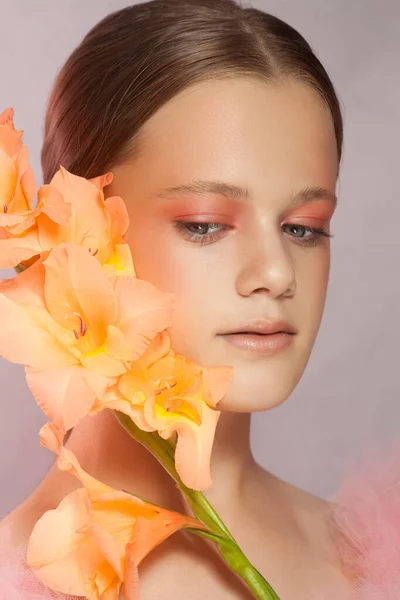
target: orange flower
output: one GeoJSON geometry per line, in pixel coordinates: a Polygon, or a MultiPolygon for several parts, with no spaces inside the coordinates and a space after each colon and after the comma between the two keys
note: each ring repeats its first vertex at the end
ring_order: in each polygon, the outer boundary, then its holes
{"type": "Polygon", "coordinates": [[[28,152],[22,141],[23,131],[16,130],[13,123],[14,109],[6,108],[0,116],[0,227],[7,225],[11,226],[20,222],[19,213],[30,210],[36,193],[36,184],[33,171],[29,163],[28,152]]]}
{"type": "Polygon", "coordinates": [[[27,150],[22,141],[22,131],[15,130],[13,123],[13,109],[6,109],[0,117],[0,268],[10,268],[50,250],[63,242],[83,245],[96,257],[110,275],[122,274],[135,275],[131,253],[128,245],[123,238],[129,224],[129,219],[124,201],[118,195],[104,200],[103,188],[114,180],[111,172],[89,180],[73,174],[61,166],[49,184],[41,186],[38,191],[38,200],[35,208],[32,207],[36,192],[36,186],[33,172],[29,164],[27,150]]]}
{"type": "Polygon", "coordinates": [[[121,198],[117,196],[104,199],[103,187],[107,186],[113,179],[113,174],[109,173],[89,180],[75,175],[60,167],[48,186],[42,186],[39,191],[39,198],[46,206],[50,203],[56,205],[63,201],[69,208],[71,212],[71,218],[66,222],[59,223],[59,219],[50,220],[46,214],[39,215],[37,219],[37,232],[38,240],[42,250],[49,250],[64,242],[77,244],[86,247],[97,259],[110,275],[120,274],[125,275],[135,275],[131,253],[128,244],[122,239],[130,223],[125,204],[121,198]]]}
{"type": "Polygon", "coordinates": [[[101,397],[107,385],[129,369],[131,362],[139,358],[156,335],[171,324],[174,305],[174,295],[161,292],[149,282],[126,276],[109,277],[96,259],[84,247],[71,244],[62,244],[49,253],[46,259],[41,259],[14,278],[0,282],[0,354],[9,361],[26,365],[27,382],[37,402],[58,428],[68,430],[87,414],[96,397],[101,397]]]}
{"type": "Polygon", "coordinates": [[[64,498],[56,509],[47,511],[37,522],[29,539],[27,550],[27,562],[39,579],[53,589],[62,593],[86,597],[90,600],[118,600],[121,585],[125,580],[124,593],[127,600],[139,599],[138,565],[159,544],[181,528],[188,527],[207,530],[206,526],[195,518],[164,509],[144,501],[133,495],[112,488],[97,480],[82,469],[73,453],[62,447],[58,461],[58,467],[71,473],[81,481],[84,487],[76,490],[64,498]]]}
{"type": "Polygon", "coordinates": [[[211,485],[210,460],[216,426],[221,413],[214,408],[225,394],[233,372],[233,367],[202,367],[172,352],[169,334],[164,330],[154,338],[143,355],[131,364],[129,369],[92,404],[89,414],[93,414],[105,408],[111,408],[127,414],[139,428],[145,431],[157,431],[162,438],[169,439],[175,431],[178,437],[175,453],[175,467],[184,484],[191,489],[203,490],[211,485]]]}

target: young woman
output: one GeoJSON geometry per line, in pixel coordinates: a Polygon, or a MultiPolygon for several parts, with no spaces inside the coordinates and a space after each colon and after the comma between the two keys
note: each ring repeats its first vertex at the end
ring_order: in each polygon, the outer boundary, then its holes
{"type": "MultiPolygon", "coordinates": [[[[260,467],[251,453],[249,436],[251,412],[271,409],[287,399],[303,375],[321,323],[328,284],[330,260],[330,222],[336,207],[335,191],[342,153],[343,129],[340,105],[328,74],[301,34],[278,18],[230,0],[153,0],[112,13],[94,27],[67,60],[56,80],[47,109],[42,159],[44,182],[48,183],[61,165],[73,173],[89,178],[112,170],[115,180],[104,189],[106,196],[121,195],[127,206],[131,222],[126,238],[132,250],[137,276],[176,296],[178,303],[170,333],[174,350],[205,366],[233,365],[234,379],[219,406],[222,413],[217,429],[211,463],[214,484],[204,493],[224,520],[252,563],[263,573],[283,600],[308,600],[320,590],[335,590],[337,599],[346,597],[351,585],[331,536],[332,504],[295,487],[260,467]]],[[[125,433],[111,412],[104,411],[77,424],[65,445],[74,451],[84,469],[111,486],[132,492],[181,513],[188,510],[170,478],[153,457],[125,433]]],[[[180,533],[167,540],[146,559],[140,572],[143,600],[162,594],[162,598],[251,598],[206,540],[180,533]]],[[[69,474],[53,468],[31,496],[7,518],[16,545],[26,542],[37,519],[79,485],[69,474]]]]}

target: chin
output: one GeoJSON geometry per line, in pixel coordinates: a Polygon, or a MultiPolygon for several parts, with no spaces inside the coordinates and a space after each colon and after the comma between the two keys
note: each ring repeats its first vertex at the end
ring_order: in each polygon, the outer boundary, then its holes
{"type": "Polygon", "coordinates": [[[226,397],[217,404],[217,410],[224,412],[249,413],[265,411],[276,407],[283,403],[290,396],[275,397],[268,401],[265,397],[253,399],[252,401],[244,402],[242,398],[230,398],[226,397]]]}
{"type": "Polygon", "coordinates": [[[233,368],[233,374],[231,382],[224,397],[217,404],[217,410],[229,412],[258,412],[277,407],[286,401],[290,396],[303,375],[310,353],[308,344],[306,348],[297,348],[293,346],[285,352],[263,358],[256,356],[257,361],[250,355],[251,361],[236,356],[233,360],[227,360],[219,354],[219,364],[230,364],[233,368]]]}
{"type": "MultiPolygon", "coordinates": [[[[269,357],[265,360],[260,360],[249,362],[242,360],[225,361],[225,364],[231,364],[234,370],[232,380],[227,392],[217,405],[218,410],[229,412],[259,412],[274,408],[284,403],[290,396],[300,380],[304,372],[310,356],[312,345],[306,340],[302,347],[293,347],[287,351],[269,357]]],[[[219,361],[224,365],[224,359],[220,356],[219,361]]]]}
{"type": "Polygon", "coordinates": [[[279,378],[276,374],[268,379],[265,376],[258,381],[251,378],[245,375],[241,377],[238,373],[234,378],[230,388],[226,394],[217,405],[217,409],[226,412],[259,412],[274,408],[285,402],[289,398],[301,376],[293,374],[287,374],[286,378],[279,378]]]}

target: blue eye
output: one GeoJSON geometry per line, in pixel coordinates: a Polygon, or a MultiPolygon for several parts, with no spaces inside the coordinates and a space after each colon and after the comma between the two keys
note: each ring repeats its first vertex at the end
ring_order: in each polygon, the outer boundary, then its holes
{"type": "MultiPolygon", "coordinates": [[[[185,239],[197,244],[204,244],[211,243],[215,240],[221,237],[221,233],[233,227],[219,223],[197,222],[187,222],[177,221],[172,224],[181,234],[185,239]]],[[[320,228],[313,228],[299,224],[294,224],[286,223],[281,227],[296,230],[297,234],[289,234],[300,245],[311,247],[315,246],[320,242],[322,238],[332,238],[333,235],[320,228]],[[306,233],[311,234],[306,236],[306,233]]]]}
{"type": "Polygon", "coordinates": [[[298,231],[304,234],[308,231],[311,235],[307,237],[303,235],[298,236],[296,235],[292,236],[296,239],[296,242],[302,245],[311,247],[315,246],[320,242],[322,238],[332,238],[333,235],[320,228],[314,228],[306,226],[299,224],[293,224],[287,223],[282,226],[287,227],[298,231]]]}
{"type": "Polygon", "coordinates": [[[186,239],[195,243],[202,244],[214,241],[220,234],[221,230],[231,229],[231,227],[226,225],[217,223],[195,222],[187,222],[176,221],[173,224],[183,236],[186,239]],[[220,229],[218,229],[210,232],[209,230],[212,226],[220,229]],[[191,231],[192,227],[195,231],[191,231]]]}

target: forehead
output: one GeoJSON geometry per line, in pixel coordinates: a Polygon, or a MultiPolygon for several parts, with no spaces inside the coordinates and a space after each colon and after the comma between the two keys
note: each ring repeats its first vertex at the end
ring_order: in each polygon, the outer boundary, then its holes
{"type": "Polygon", "coordinates": [[[222,79],[198,83],[186,89],[162,106],[144,125],[141,132],[144,143],[142,151],[135,161],[137,169],[146,172],[150,164],[152,175],[162,177],[164,185],[172,185],[194,179],[222,179],[252,185],[264,185],[263,191],[274,191],[275,185],[281,189],[284,182],[287,186],[316,185],[334,188],[337,174],[337,156],[336,143],[332,120],[328,110],[316,92],[301,83],[290,81],[278,84],[270,84],[251,77],[238,77],[234,79],[222,79]]]}

